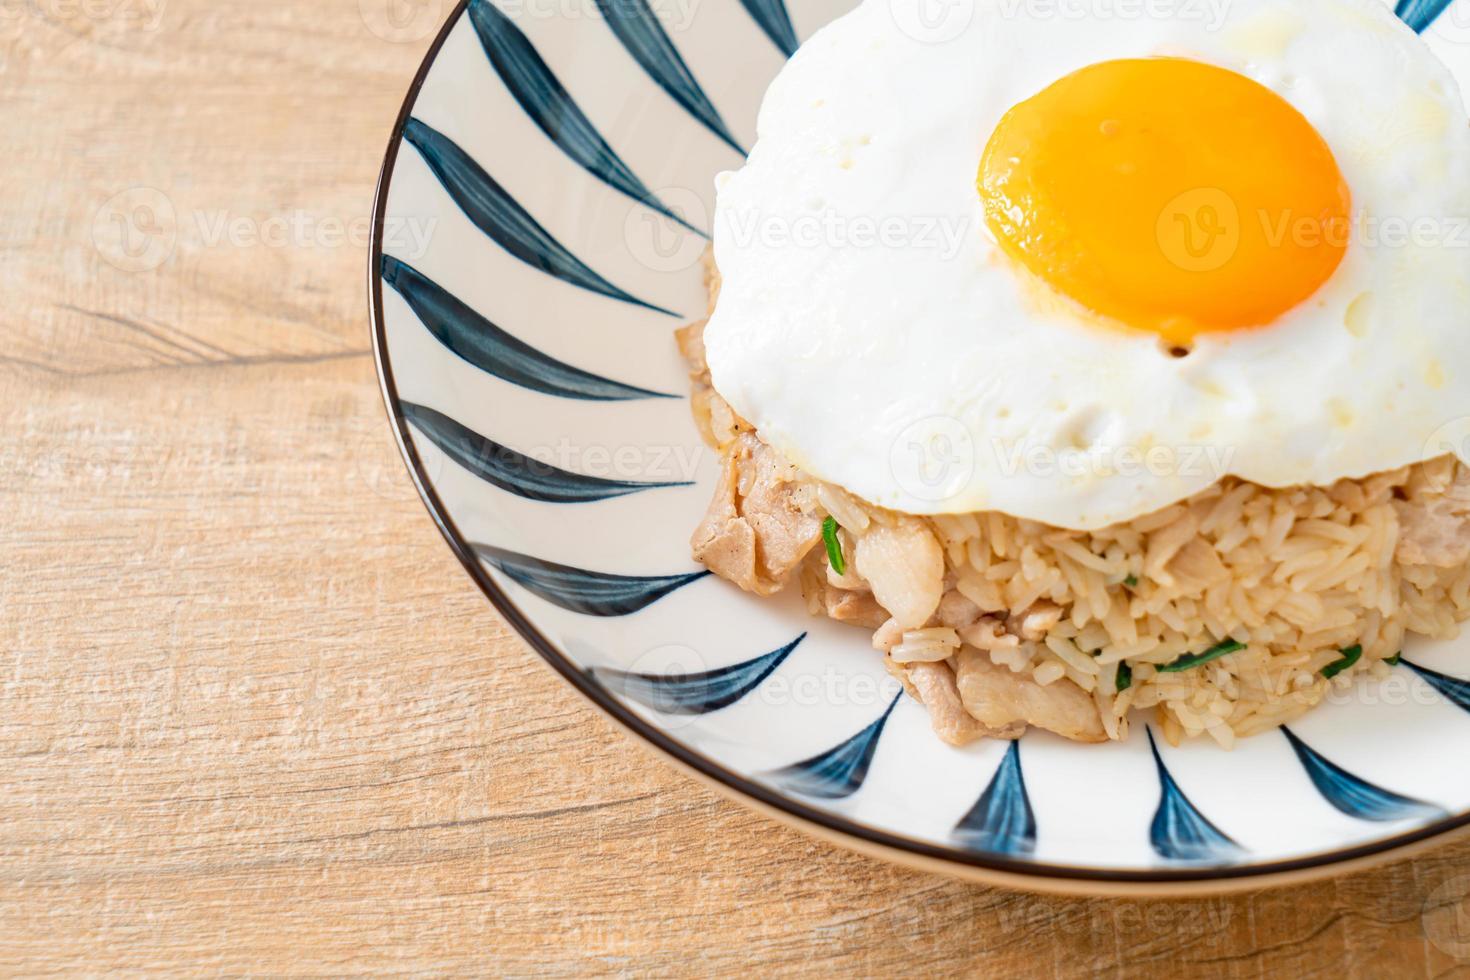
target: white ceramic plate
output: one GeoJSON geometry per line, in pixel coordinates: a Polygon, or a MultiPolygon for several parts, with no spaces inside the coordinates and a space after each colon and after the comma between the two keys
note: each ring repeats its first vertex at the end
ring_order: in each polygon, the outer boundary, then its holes
{"type": "MultiPolygon", "coordinates": [[[[757,601],[692,564],[687,542],[710,497],[718,465],[695,431],[671,331],[704,311],[700,266],[717,171],[739,167],[764,89],[798,42],[851,5],[840,0],[669,0],[651,8],[645,0],[471,0],[456,9],[414,81],[388,150],[376,206],[371,293],[377,356],[386,399],[406,461],[446,539],[487,596],[544,658],[611,716],[684,765],[771,811],[861,847],[992,880],[1077,891],[1255,884],[1264,876],[1324,870],[1431,838],[1470,821],[1470,687],[1467,643],[1414,646],[1388,683],[1362,685],[1283,732],[1256,737],[1229,754],[1211,744],[1157,745],[1145,723],[1126,744],[1080,747],[1043,733],[956,750],[937,741],[920,706],[902,695],[861,632],[808,617],[797,598],[757,601]]],[[[1461,0],[1428,31],[1429,44],[1470,84],[1470,0],[1461,0]]],[[[1425,25],[1443,4],[1410,0],[1399,13],[1425,25]]],[[[964,16],[969,0],[935,1],[935,16],[964,16]]]]}

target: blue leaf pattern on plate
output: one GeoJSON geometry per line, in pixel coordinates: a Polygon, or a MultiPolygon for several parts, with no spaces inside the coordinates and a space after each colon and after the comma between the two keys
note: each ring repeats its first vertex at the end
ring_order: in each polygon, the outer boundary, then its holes
{"type": "Polygon", "coordinates": [[[798,43],[788,12],[783,0],[741,0],[744,7],[774,44],[789,58],[795,53],[798,43]]]}
{"type": "Polygon", "coordinates": [[[460,147],[442,134],[414,118],[404,126],[404,140],[415,147],[441,184],[460,208],[479,229],[517,259],[561,280],[589,291],[674,317],[679,314],[637,298],[613,285],[585,265],[556,240],[460,147]]]}
{"type": "Polygon", "coordinates": [[[1389,791],[1364,780],[1325,758],[1309,746],[1284,725],[1281,730],[1298,757],[1315,787],[1330,804],[1348,816],[1367,821],[1382,822],[1417,819],[1433,819],[1447,816],[1447,812],[1437,806],[1389,791]]]}
{"type": "Polygon", "coordinates": [[[682,587],[709,575],[708,571],[665,576],[629,576],[592,571],[559,564],[486,544],[473,544],[473,549],[479,557],[537,596],[567,610],[592,616],[609,617],[628,615],[644,608],[682,587]]]}
{"type": "Polygon", "coordinates": [[[1401,660],[1403,664],[1408,667],[1436,689],[1442,695],[1463,710],[1470,712],[1470,682],[1456,678],[1413,664],[1406,660],[1401,660]]]}
{"type": "Polygon", "coordinates": [[[703,715],[733,705],[754,690],[783,663],[807,635],[803,633],[783,647],[755,659],[728,667],[694,674],[653,674],[628,672],[610,668],[592,668],[593,677],[610,689],[653,710],[670,715],[703,715]]]}
{"type": "Polygon", "coordinates": [[[657,488],[689,486],[690,482],[644,482],[611,480],[569,472],[501,445],[477,433],[436,410],[405,401],[400,403],[401,412],[415,427],[458,464],[485,481],[527,499],[560,504],[599,501],[657,488]]]}
{"type": "Polygon", "coordinates": [[[487,57],[514,98],[537,125],[572,160],[601,181],[703,237],[707,236],[664,205],[639,179],[598,132],[522,32],[489,0],[470,0],[468,15],[487,57]]]}
{"type": "Polygon", "coordinates": [[[973,808],[963,817],[953,830],[953,836],[961,843],[970,848],[1015,856],[1030,856],[1036,849],[1037,827],[1033,809],[1026,789],[1020,756],[1020,740],[1012,742],[993,779],[973,808]]]}
{"type": "Polygon", "coordinates": [[[680,397],[623,384],[577,368],[543,354],[494,324],[417,270],[396,258],[384,255],[381,270],[383,280],[400,294],[429,332],[450,351],[473,366],[520,387],[563,398],[596,401],[615,401],[680,397]]]}
{"type": "Polygon", "coordinates": [[[734,150],[744,156],[745,152],[734,139],[718,112],[703,91],[645,0],[597,0],[597,4],[610,28],[620,42],[650,77],[687,111],[734,150]]]}
{"type": "Polygon", "coordinates": [[[1161,799],[1150,828],[1150,840],[1153,851],[1166,860],[1194,864],[1225,864],[1237,861],[1245,850],[1201,814],[1178,787],[1163,760],[1152,730],[1148,729],[1148,737],[1161,787],[1161,799]]]}
{"type": "Polygon", "coordinates": [[[892,712],[902,696],[901,691],[880,717],[857,734],[824,753],[770,772],[768,776],[785,791],[822,799],[842,799],[853,795],[863,784],[883,730],[892,712]]]}
{"type": "Polygon", "coordinates": [[[1399,0],[1395,8],[1395,13],[1417,32],[1421,33],[1434,23],[1438,18],[1451,4],[1454,0],[1399,0]]]}

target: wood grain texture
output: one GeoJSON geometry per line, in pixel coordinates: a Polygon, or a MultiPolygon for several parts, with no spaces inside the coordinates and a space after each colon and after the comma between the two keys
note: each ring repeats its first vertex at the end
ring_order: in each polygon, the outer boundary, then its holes
{"type": "Polygon", "coordinates": [[[403,93],[446,3],[393,0],[31,0],[0,4],[0,101],[6,126],[0,211],[0,541],[0,974],[108,971],[279,974],[422,972],[570,975],[925,971],[936,975],[1433,977],[1465,972],[1470,961],[1470,843],[1334,882],[1211,901],[1048,900],[921,876],[817,843],[722,800],[649,756],[564,686],[496,617],[449,554],[413,493],[389,439],[368,354],[364,234],[380,155],[403,93]]]}

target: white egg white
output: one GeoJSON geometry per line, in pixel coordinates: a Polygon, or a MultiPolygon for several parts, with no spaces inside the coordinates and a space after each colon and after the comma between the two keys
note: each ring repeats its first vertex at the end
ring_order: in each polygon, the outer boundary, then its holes
{"type": "Polygon", "coordinates": [[[1267,486],[1329,485],[1461,450],[1470,429],[1470,122],[1453,76],[1380,0],[1243,0],[1116,5],[1110,17],[1097,5],[980,0],[960,29],[919,18],[926,0],[868,0],[806,42],[771,87],[761,110],[757,143],[743,169],[720,177],[714,247],[724,286],[705,336],[714,386],[767,440],[808,471],[882,506],[922,514],[993,510],[1066,528],[1095,529],[1158,510],[1232,474],[1267,486]],[[975,181],[984,146],[1004,113],[1058,79],[1097,61],[1161,55],[1192,58],[1237,71],[1278,92],[1314,125],[1331,147],[1354,196],[1355,232],[1342,266],[1318,294],[1267,328],[1202,337],[1188,358],[1172,357],[1152,335],[1102,323],[1018,273],[986,231],[975,181]]]}

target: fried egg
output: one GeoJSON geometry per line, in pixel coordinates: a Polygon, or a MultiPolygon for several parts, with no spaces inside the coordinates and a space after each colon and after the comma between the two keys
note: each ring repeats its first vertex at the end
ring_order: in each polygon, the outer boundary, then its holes
{"type": "Polygon", "coordinates": [[[916,31],[922,0],[870,0],[805,43],[770,88],[759,115],[758,140],[742,170],[720,175],[713,246],[723,285],[705,336],[714,388],[799,467],[881,506],[918,514],[994,511],[1070,529],[1093,530],[1156,511],[1232,475],[1274,488],[1362,477],[1464,449],[1470,402],[1470,122],[1453,76],[1381,0],[1274,0],[1134,5],[1136,16],[1062,15],[1059,5],[979,0],[963,30],[916,31]]]}

